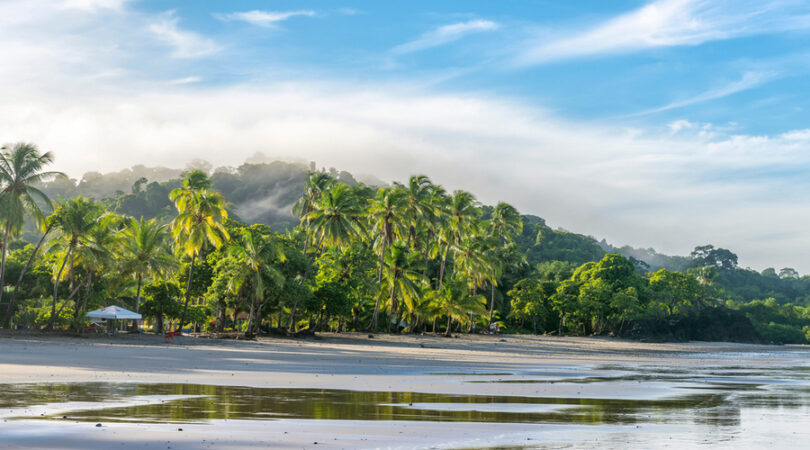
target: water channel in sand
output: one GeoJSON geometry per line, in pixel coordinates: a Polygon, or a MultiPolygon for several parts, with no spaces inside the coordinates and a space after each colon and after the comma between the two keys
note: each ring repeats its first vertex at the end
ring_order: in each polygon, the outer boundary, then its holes
{"type": "MultiPolygon", "coordinates": [[[[524,424],[526,435],[531,435],[534,426],[577,425],[586,429],[588,435],[599,435],[600,429],[613,436],[614,442],[634,443],[634,428],[653,426],[656,434],[684,443],[693,444],[727,442],[742,446],[757,446],[767,442],[802,442],[810,425],[810,366],[754,367],[729,364],[698,367],[655,365],[607,365],[584,368],[514,372],[447,372],[448,382],[503,384],[519,383],[568,385],[599,384],[609,394],[613,386],[637,384],[643,394],[645,386],[656,386],[656,395],[646,396],[593,398],[581,397],[470,395],[299,388],[262,388],[238,386],[159,383],[40,383],[0,385],[0,417],[8,422],[23,421],[30,423],[45,421],[53,424],[71,422],[147,424],[156,423],[191,424],[221,424],[225,421],[281,421],[285,420],[330,421],[404,421],[503,424],[524,424]],[[660,396],[661,386],[665,386],[672,395],[660,396]]],[[[511,443],[502,439],[488,444],[503,446],[511,443]]],[[[662,443],[646,436],[646,445],[662,443]]]]}

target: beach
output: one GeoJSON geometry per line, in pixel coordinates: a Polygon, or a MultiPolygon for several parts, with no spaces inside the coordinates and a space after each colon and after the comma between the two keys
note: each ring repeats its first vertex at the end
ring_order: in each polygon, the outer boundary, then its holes
{"type": "MultiPolygon", "coordinates": [[[[649,401],[683,395],[684,384],[664,379],[617,376],[641,369],[690,372],[694,369],[755,367],[761,369],[809,366],[810,349],[805,346],[771,346],[725,343],[648,343],[605,338],[463,335],[455,339],[429,335],[373,335],[351,333],[322,335],[315,339],[261,338],[256,341],[218,340],[183,336],[168,344],[161,336],[135,335],[79,338],[35,335],[6,335],[0,342],[0,382],[7,384],[46,383],[161,383],[270,388],[339,390],[570,399],[615,399],[649,401]]],[[[627,438],[639,446],[657,446],[660,426],[652,423],[632,429],[626,422],[602,423],[599,427],[566,423],[542,424],[384,421],[283,419],[279,420],[214,420],[198,423],[101,423],[68,420],[32,420],[17,412],[4,412],[2,448],[50,447],[67,448],[271,448],[459,448],[501,446],[625,446],[627,438]]],[[[808,438],[807,431],[800,431],[796,442],[808,438]]],[[[767,444],[767,435],[760,432],[757,436],[767,444]]]]}

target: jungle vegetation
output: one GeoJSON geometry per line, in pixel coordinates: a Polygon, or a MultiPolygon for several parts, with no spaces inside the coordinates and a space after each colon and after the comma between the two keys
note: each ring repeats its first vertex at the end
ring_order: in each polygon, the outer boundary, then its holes
{"type": "Polygon", "coordinates": [[[669,257],[649,249],[617,248],[588,236],[550,228],[541,217],[522,215],[510,204],[482,205],[471,192],[449,191],[420,174],[402,183],[374,186],[357,181],[351,174],[294,163],[258,163],[214,170],[200,163],[183,171],[138,167],[112,175],[88,174],[80,182],[48,170],[54,156],[27,143],[4,146],[0,152],[0,225],[3,234],[0,267],[0,316],[4,327],[84,329],[86,311],[115,303],[149,317],[149,329],[160,334],[170,326],[209,332],[231,330],[241,332],[305,333],[325,330],[446,334],[485,331],[497,324],[501,332],[626,336],[639,338],[684,339],[714,338],[785,343],[807,343],[810,335],[810,279],[789,268],[759,272],[739,267],[735,253],[709,245],[699,246],[687,257],[669,257]]]}

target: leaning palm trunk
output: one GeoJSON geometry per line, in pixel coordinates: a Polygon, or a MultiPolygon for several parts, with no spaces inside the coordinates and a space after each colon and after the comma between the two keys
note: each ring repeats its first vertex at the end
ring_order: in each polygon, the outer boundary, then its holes
{"type": "Polygon", "coordinates": [[[14,305],[24,277],[34,260],[38,252],[52,228],[54,223],[51,223],[43,234],[20,274],[14,290],[12,293],[7,309],[7,313],[4,319],[3,328],[10,328],[11,319],[14,309],[14,305]]]}
{"type": "Polygon", "coordinates": [[[59,281],[69,257],[73,249],[72,247],[69,247],[61,265],[60,269],[57,274],[55,278],[54,283],[52,305],[52,312],[48,329],[52,330],[55,329],[56,311],[56,305],[58,290],[59,281]]]}
{"type": "Polygon", "coordinates": [[[190,299],[190,291],[193,273],[193,270],[196,258],[196,252],[192,256],[191,265],[190,263],[187,285],[184,307],[182,313],[178,331],[182,330],[185,320],[187,312],[190,299]]]}
{"type": "MultiPolygon", "coordinates": [[[[67,298],[62,304],[56,314],[56,317],[60,316],[65,307],[76,295],[79,291],[81,287],[81,285],[79,285],[72,289],[70,294],[67,298]]],[[[78,309],[78,305],[77,307],[78,300],[75,301],[74,302],[74,308],[75,306],[77,311],[78,309]]],[[[74,312],[75,316],[76,312],[74,312]]]]}
{"type": "Polygon", "coordinates": [[[367,331],[371,331],[376,330],[378,323],[378,316],[379,308],[381,301],[382,295],[378,295],[377,298],[375,305],[374,311],[372,316],[372,320],[367,330],[367,331]]]}
{"type": "Polygon", "coordinates": [[[452,315],[448,315],[447,327],[446,330],[445,335],[446,337],[450,337],[452,334],[452,315]]]}
{"type": "Polygon", "coordinates": [[[142,274],[139,273],[137,279],[136,303],[135,312],[138,313],[141,300],[142,277],[142,274]]]}
{"type": "Polygon", "coordinates": [[[4,232],[3,242],[2,255],[0,263],[0,305],[2,302],[2,298],[4,287],[4,278],[6,258],[7,255],[8,237],[10,233],[11,225],[10,219],[6,225],[4,232]]]}

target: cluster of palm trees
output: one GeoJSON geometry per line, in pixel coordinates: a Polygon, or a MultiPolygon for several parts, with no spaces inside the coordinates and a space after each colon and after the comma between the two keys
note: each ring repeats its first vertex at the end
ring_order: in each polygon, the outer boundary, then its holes
{"type": "MultiPolygon", "coordinates": [[[[223,294],[242,298],[239,308],[249,313],[247,331],[255,331],[268,314],[269,297],[279,298],[279,291],[315,293],[323,298],[342,290],[324,285],[329,261],[343,260],[343,283],[348,273],[369,273],[366,289],[354,291],[355,327],[373,330],[383,328],[379,316],[386,315],[384,330],[425,329],[432,320],[434,331],[444,318],[445,333],[476,323],[492,323],[496,304],[495,294],[503,269],[501,254],[523,227],[520,214],[505,202],[491,208],[483,208],[469,192],[456,191],[451,194],[425,176],[412,176],[408,183],[373,189],[361,184],[350,186],[321,171],[310,173],[302,196],[293,209],[300,219],[300,227],[279,235],[263,225],[246,226],[229,220],[224,197],[213,189],[205,172],[191,171],[184,175],[182,187],[173,190],[169,197],[177,209],[177,216],[167,224],[152,219],[126,217],[107,210],[103,204],[88,198],[59,199],[55,204],[36,186],[63,173],[45,171],[54,158],[30,144],[17,144],[0,150],[0,224],[4,236],[0,264],[0,307],[5,307],[4,326],[9,326],[23,279],[36,263],[48,265],[51,284],[49,325],[52,329],[66,307],[79,326],[88,307],[121,297],[123,292],[134,292],[134,310],[140,311],[144,289],[160,280],[183,279],[185,286],[179,323],[185,325],[193,291],[217,304],[219,319],[223,294]],[[22,229],[27,219],[36,224],[42,233],[13,289],[4,278],[9,243],[22,229]],[[208,264],[213,273],[206,286],[195,286],[195,271],[200,264],[208,264]],[[285,252],[304,261],[298,272],[281,270],[288,258],[285,252]],[[361,323],[356,319],[361,315],[368,321],[361,323]],[[374,255],[363,260],[355,255],[374,255]]],[[[311,295],[294,295],[288,303],[276,303],[278,317],[288,314],[286,328],[295,331],[300,323],[299,312],[306,309],[312,319],[311,295]]],[[[329,304],[322,304],[317,311],[318,327],[328,318],[329,304]]]]}
{"type": "Polygon", "coordinates": [[[422,320],[433,318],[434,324],[439,317],[447,318],[446,334],[451,332],[453,323],[471,326],[476,318],[486,314],[486,299],[479,293],[489,286],[491,291],[488,322],[492,323],[495,300],[494,294],[501,272],[499,250],[510,244],[514,236],[522,230],[522,218],[515,208],[505,203],[500,203],[489,212],[489,216],[484,220],[484,210],[470,193],[463,191],[448,193],[425,176],[412,176],[407,185],[396,184],[373,191],[362,185],[352,187],[335,180],[327,174],[319,172],[310,175],[304,194],[295,207],[305,233],[305,251],[315,253],[326,251],[345,251],[354,245],[369,245],[377,258],[375,300],[369,330],[378,329],[380,311],[387,311],[386,330],[398,330],[400,324],[414,331],[422,320]]]}
{"type": "Polygon", "coordinates": [[[119,296],[134,277],[135,283],[135,310],[139,311],[143,284],[148,277],[168,277],[180,263],[171,246],[169,228],[178,253],[191,257],[190,271],[193,270],[194,260],[206,242],[218,247],[228,236],[221,223],[227,216],[221,196],[208,189],[210,182],[198,172],[192,172],[186,177],[183,188],[171,193],[180,213],[170,226],[154,219],[135,219],[110,212],[99,202],[85,198],[59,199],[55,204],[36,186],[47,180],[64,174],[43,170],[54,159],[51,153],[40,153],[35,145],[21,143],[2,147],[0,151],[0,220],[4,230],[0,268],[0,306],[6,292],[5,267],[10,238],[20,232],[27,217],[39,226],[43,233],[22,271],[5,307],[4,326],[9,327],[23,278],[38,258],[51,265],[52,283],[50,328],[54,328],[56,320],[66,306],[72,305],[74,318],[80,322],[90,299],[95,297],[98,303],[119,296]],[[42,209],[53,209],[52,213],[46,217],[42,209]]]}

